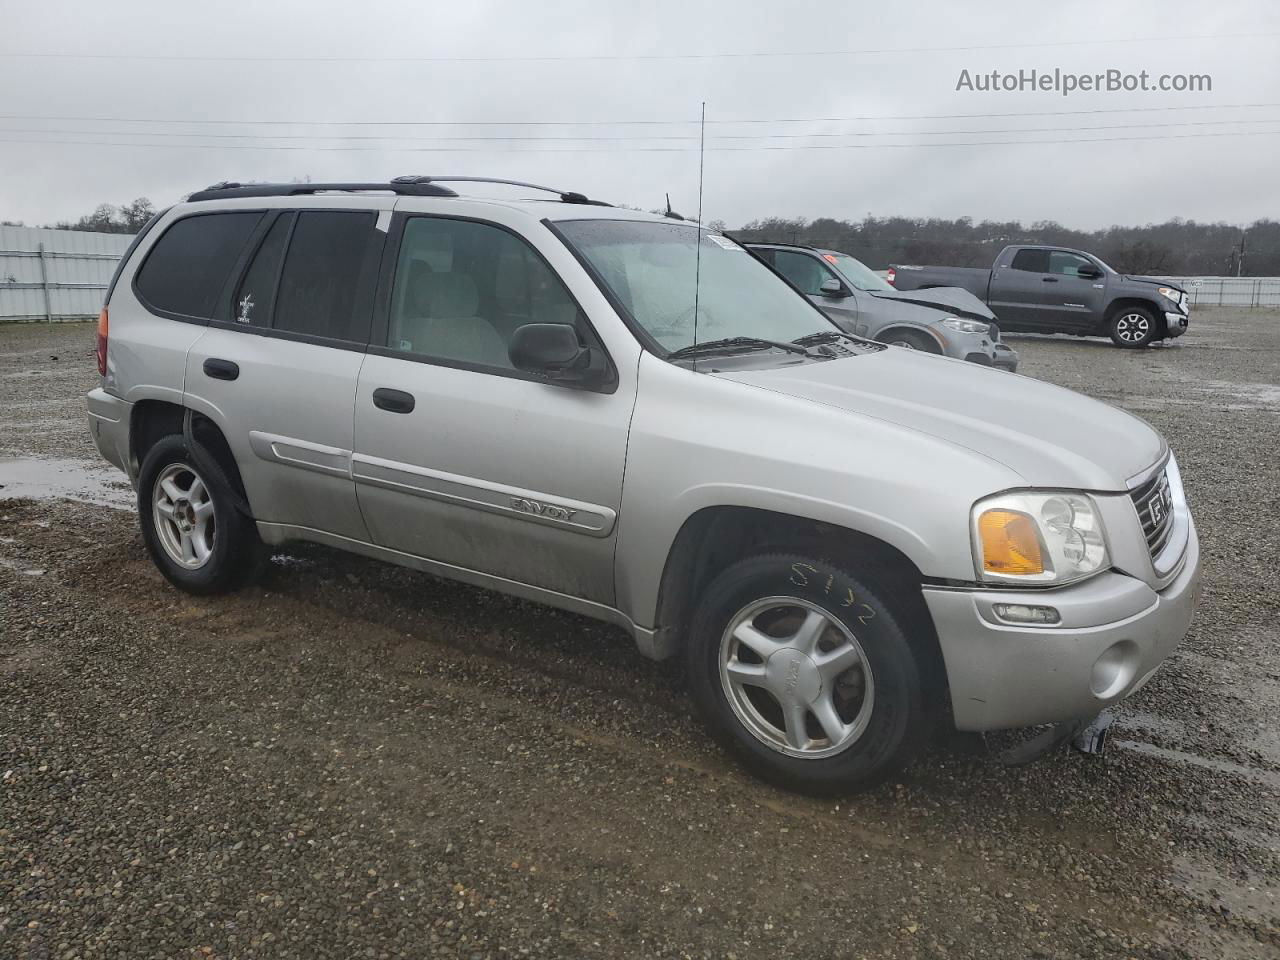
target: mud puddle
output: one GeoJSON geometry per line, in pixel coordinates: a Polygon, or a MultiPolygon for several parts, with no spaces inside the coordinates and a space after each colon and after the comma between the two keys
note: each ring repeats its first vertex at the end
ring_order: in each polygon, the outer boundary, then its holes
{"type": "Polygon", "coordinates": [[[122,473],[106,466],[99,466],[87,461],[63,459],[25,458],[0,458],[0,499],[14,498],[27,499],[66,499],[120,509],[133,509],[135,498],[133,491],[122,473]]]}

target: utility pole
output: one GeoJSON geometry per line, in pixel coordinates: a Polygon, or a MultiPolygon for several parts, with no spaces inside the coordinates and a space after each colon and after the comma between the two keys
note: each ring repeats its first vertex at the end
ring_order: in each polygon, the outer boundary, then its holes
{"type": "Polygon", "coordinates": [[[1245,256],[1247,229],[1242,228],[1239,249],[1239,254],[1236,261],[1236,276],[1241,278],[1245,256]]]}

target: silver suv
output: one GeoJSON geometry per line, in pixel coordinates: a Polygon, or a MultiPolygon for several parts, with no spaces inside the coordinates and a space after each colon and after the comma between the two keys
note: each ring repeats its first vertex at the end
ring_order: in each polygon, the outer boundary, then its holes
{"type": "Polygon", "coordinates": [[[1186,632],[1198,596],[1200,548],[1173,457],[1161,436],[1140,419],[1063,389],[976,365],[869,342],[839,330],[803,296],[732,240],[697,226],[596,203],[574,192],[510,201],[461,197],[437,177],[372,184],[217,185],[162,213],[133,243],[108,294],[97,341],[101,386],[88,394],[89,424],[100,451],[135,483],[143,537],[162,574],[185,591],[214,594],[245,583],[270,545],[307,540],[549,604],[622,626],[649,658],[684,657],[693,696],[712,733],[759,774],[800,790],[841,792],[883,779],[913,757],[938,719],[970,732],[1088,719],[1143,686],[1186,632]]]}

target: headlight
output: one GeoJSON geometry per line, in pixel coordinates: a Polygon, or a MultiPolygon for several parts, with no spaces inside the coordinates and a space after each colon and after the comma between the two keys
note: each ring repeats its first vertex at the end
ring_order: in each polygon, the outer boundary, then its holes
{"type": "Polygon", "coordinates": [[[1181,291],[1177,289],[1168,287],[1160,287],[1158,290],[1159,294],[1177,304],[1181,304],[1183,295],[1181,291]]]}
{"type": "Polygon", "coordinates": [[[980,501],[973,507],[972,522],[976,570],[981,580],[1018,583],[1063,584],[1089,576],[1109,567],[1109,555],[1099,513],[1092,498],[1083,494],[1064,492],[1040,493],[1021,492],[1001,494],[980,501]]]}
{"type": "Polygon", "coordinates": [[[987,323],[953,317],[942,319],[941,323],[946,327],[957,332],[973,334],[984,334],[988,332],[989,326],[987,323]]]}

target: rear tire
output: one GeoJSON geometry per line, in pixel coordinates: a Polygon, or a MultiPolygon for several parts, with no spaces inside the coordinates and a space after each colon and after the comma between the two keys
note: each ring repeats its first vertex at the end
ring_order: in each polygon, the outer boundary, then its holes
{"type": "Polygon", "coordinates": [[[182,435],[170,435],[156,442],[147,452],[139,473],[138,506],[140,526],[150,555],[161,573],[174,585],[192,594],[218,594],[239,588],[260,569],[265,552],[253,521],[237,508],[233,485],[221,467],[205,452],[197,465],[182,435]]]}
{"type": "Polygon", "coordinates": [[[833,564],[802,554],[765,554],[735,562],[711,581],[696,606],[685,652],[693,701],[714,738],[738,756],[754,774],[789,789],[820,795],[846,794],[872,786],[910,764],[929,732],[921,672],[915,652],[898,624],[889,595],[833,564]]]}
{"type": "Polygon", "coordinates": [[[1109,336],[1118,347],[1129,349],[1143,348],[1154,341],[1158,335],[1157,321],[1152,311],[1139,307],[1128,307],[1117,311],[1109,323],[1109,336]]]}

